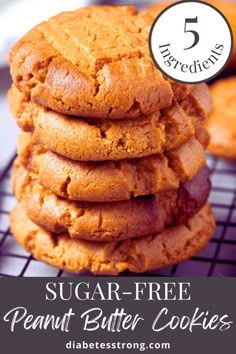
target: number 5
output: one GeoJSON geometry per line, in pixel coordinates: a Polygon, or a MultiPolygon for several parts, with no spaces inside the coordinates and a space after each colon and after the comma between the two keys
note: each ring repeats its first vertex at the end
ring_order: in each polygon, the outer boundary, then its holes
{"type": "Polygon", "coordinates": [[[194,40],[193,44],[189,47],[188,48],[184,48],[184,50],[187,50],[192,48],[197,45],[198,41],[199,43],[199,37],[200,39],[198,32],[197,32],[193,30],[187,30],[187,28],[186,28],[188,23],[198,23],[198,18],[197,16],[194,18],[185,18],[185,23],[184,32],[186,33],[191,32],[194,36],[194,40]]]}

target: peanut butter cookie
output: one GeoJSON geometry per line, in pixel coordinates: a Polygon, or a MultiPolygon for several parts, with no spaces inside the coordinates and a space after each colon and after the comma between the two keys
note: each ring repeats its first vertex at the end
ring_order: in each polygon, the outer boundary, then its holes
{"type": "Polygon", "coordinates": [[[94,202],[114,201],[127,200],[133,197],[158,193],[162,191],[175,190],[179,187],[180,183],[191,179],[205,163],[204,149],[200,143],[195,138],[191,138],[188,142],[175,149],[170,150],[165,153],[142,158],[116,161],[94,162],[73,161],[46,150],[40,145],[33,143],[31,133],[21,133],[18,142],[19,163],[25,166],[28,171],[34,174],[40,184],[49,189],[59,196],[72,200],[94,202]]]}
{"type": "Polygon", "coordinates": [[[33,137],[35,141],[43,145],[46,149],[57,153],[61,155],[74,160],[93,161],[116,160],[131,158],[138,158],[163,152],[163,151],[172,149],[184,143],[196,134],[197,138],[204,122],[210,111],[211,107],[211,100],[207,86],[204,83],[195,87],[193,91],[182,101],[173,103],[170,107],[147,116],[143,116],[136,119],[114,120],[103,119],[99,120],[95,119],[84,119],[66,116],[44,108],[31,102],[26,94],[22,94],[13,86],[9,93],[9,104],[11,112],[15,116],[20,127],[26,131],[33,131],[33,137]]]}
{"type": "Polygon", "coordinates": [[[92,274],[115,275],[126,270],[139,273],[172,265],[184,261],[198,253],[209,241],[213,233],[215,225],[214,217],[209,205],[205,205],[199,212],[185,223],[181,225],[168,228],[158,235],[155,234],[144,237],[117,242],[94,242],[83,240],[73,240],[66,234],[57,235],[42,229],[32,222],[26,215],[22,206],[19,203],[12,211],[10,217],[11,229],[15,238],[21,245],[37,259],[64,270],[77,273],[88,269],[92,274]]]}
{"type": "Polygon", "coordinates": [[[172,101],[181,99],[191,90],[191,86],[173,83],[165,78],[157,69],[150,56],[148,48],[148,35],[152,22],[151,16],[143,14],[138,14],[136,6],[91,6],[70,12],[64,12],[38,25],[30,31],[15,44],[10,53],[9,58],[12,78],[18,89],[29,94],[33,102],[45,106],[62,113],[71,115],[102,118],[134,118],[144,114],[150,114],[171,105],[172,101]]]}
{"type": "Polygon", "coordinates": [[[72,202],[58,197],[49,190],[40,185],[37,180],[30,175],[27,170],[16,162],[14,170],[12,183],[14,192],[17,198],[22,204],[31,220],[42,227],[57,234],[67,232],[73,238],[77,238],[102,241],[120,240],[134,237],[138,237],[163,231],[166,226],[174,225],[183,223],[199,211],[207,201],[210,189],[209,173],[207,167],[203,167],[191,180],[180,185],[178,189],[174,191],[161,192],[154,195],[139,197],[126,201],[99,203],[72,202]]]}

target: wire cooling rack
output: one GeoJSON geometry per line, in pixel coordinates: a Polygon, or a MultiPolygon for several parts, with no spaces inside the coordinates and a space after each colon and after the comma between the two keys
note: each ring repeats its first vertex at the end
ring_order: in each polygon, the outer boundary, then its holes
{"type": "MultiPolygon", "coordinates": [[[[169,267],[161,270],[145,273],[145,275],[154,276],[236,276],[236,163],[227,161],[208,155],[207,158],[209,167],[211,172],[212,188],[210,199],[216,218],[217,222],[215,233],[211,241],[206,248],[190,260],[175,266],[169,267]]],[[[51,276],[60,277],[73,275],[54,268],[34,259],[31,255],[22,249],[13,238],[10,232],[8,218],[10,210],[15,203],[15,199],[11,192],[10,183],[10,179],[12,164],[14,158],[13,156],[8,165],[0,175],[0,276],[16,277],[41,276],[51,276]]],[[[124,273],[124,275],[134,275],[130,273],[124,273]]],[[[87,275],[90,273],[84,273],[80,275],[87,275]]]]}

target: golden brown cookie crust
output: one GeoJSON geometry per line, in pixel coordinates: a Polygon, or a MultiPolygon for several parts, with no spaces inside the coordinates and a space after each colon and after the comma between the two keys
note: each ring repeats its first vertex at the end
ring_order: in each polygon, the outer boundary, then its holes
{"type": "Polygon", "coordinates": [[[46,150],[41,146],[33,142],[31,133],[21,133],[18,142],[18,161],[30,172],[34,174],[40,184],[49,189],[57,195],[68,199],[77,201],[98,202],[128,200],[133,197],[152,194],[169,190],[175,190],[179,187],[180,183],[191,179],[205,163],[204,149],[200,143],[194,138],[183,145],[164,154],[156,155],[138,159],[122,160],[116,162],[112,161],[98,162],[85,162],[73,161],[46,150]]]}
{"type": "Polygon", "coordinates": [[[207,128],[210,134],[210,143],[208,147],[209,151],[218,156],[226,157],[227,158],[236,159],[236,76],[230,78],[221,80],[212,85],[211,90],[213,101],[213,108],[212,112],[207,121],[207,128]]]}
{"type": "Polygon", "coordinates": [[[207,201],[210,189],[209,173],[207,167],[203,167],[194,177],[191,181],[181,184],[177,190],[173,191],[161,192],[157,194],[143,197],[139,197],[126,201],[99,203],[92,203],[74,202],[63,199],[57,196],[47,189],[38,184],[25,168],[16,162],[13,174],[12,183],[14,193],[19,201],[23,204],[26,211],[31,220],[42,227],[56,233],[68,232],[72,238],[79,238],[92,240],[105,241],[120,240],[134,237],[138,237],[163,231],[166,226],[179,224],[185,221],[199,211],[207,201]]]}
{"type": "Polygon", "coordinates": [[[93,161],[116,160],[131,158],[138,158],[155,154],[172,149],[184,143],[196,134],[197,138],[210,109],[211,101],[208,88],[204,83],[196,86],[192,92],[183,100],[179,103],[175,102],[168,108],[148,116],[144,116],[137,119],[116,120],[111,121],[106,119],[100,120],[73,118],[57,113],[34,104],[29,101],[29,96],[21,93],[13,86],[9,93],[9,105],[12,113],[16,118],[19,125],[24,131],[33,131],[34,140],[49,150],[74,160],[93,161]],[[187,114],[183,111],[187,109],[187,114]],[[188,104],[184,101],[187,100],[188,104]]]}
{"type": "Polygon", "coordinates": [[[148,48],[148,35],[153,19],[148,15],[138,14],[135,6],[92,6],[60,14],[36,26],[15,44],[10,53],[9,60],[13,80],[19,90],[29,93],[32,101],[62,113],[71,115],[101,118],[133,118],[145,114],[150,114],[171,105],[172,100],[182,99],[191,90],[191,86],[179,84],[173,88],[171,83],[158,71],[150,56],[148,48]]]}
{"type": "Polygon", "coordinates": [[[118,242],[109,242],[103,243],[80,240],[73,240],[69,238],[67,234],[57,235],[46,231],[40,228],[28,219],[22,207],[19,203],[12,211],[10,217],[11,229],[16,240],[29,252],[37,259],[64,270],[77,273],[82,271],[87,270],[95,274],[111,275],[115,275],[126,270],[139,273],[172,265],[184,261],[198,253],[209,241],[214,231],[215,223],[213,214],[209,205],[205,205],[199,212],[184,224],[166,229],[162,233],[135,239],[118,242]]]}

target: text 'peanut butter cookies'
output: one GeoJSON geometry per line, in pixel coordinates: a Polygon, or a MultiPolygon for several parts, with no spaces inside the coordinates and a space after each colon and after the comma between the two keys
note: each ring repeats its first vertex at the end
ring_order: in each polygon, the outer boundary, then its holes
{"type": "Polygon", "coordinates": [[[87,162],[73,161],[51,152],[47,151],[40,145],[33,143],[31,133],[22,133],[19,138],[18,143],[18,161],[30,172],[34,174],[40,184],[49,189],[59,196],[73,200],[93,202],[116,201],[127,200],[133,197],[152,194],[163,191],[177,189],[181,182],[187,181],[191,179],[205,163],[204,148],[194,137],[183,145],[164,154],[150,156],[138,159],[121,160],[116,162],[111,161],[99,162],[87,162]]]}
{"type": "Polygon", "coordinates": [[[126,270],[133,272],[144,272],[175,264],[183,261],[191,257],[200,251],[209,241],[214,231],[215,223],[213,215],[209,205],[204,206],[199,212],[184,224],[166,229],[161,233],[157,235],[152,235],[136,239],[132,239],[119,242],[108,242],[104,243],[70,239],[67,234],[58,235],[45,231],[34,224],[26,215],[21,205],[19,203],[12,211],[10,217],[11,229],[16,240],[37,259],[70,272],[76,273],[87,270],[95,274],[100,274],[115,275],[126,270]]]}
{"type": "Polygon", "coordinates": [[[63,199],[55,195],[50,191],[37,183],[24,167],[16,163],[15,164],[12,181],[14,194],[24,207],[31,220],[42,227],[50,231],[57,233],[67,232],[73,238],[77,238],[102,241],[120,240],[134,237],[138,237],[163,231],[166,226],[180,224],[186,221],[200,210],[206,202],[208,197],[210,188],[209,173],[207,167],[203,167],[193,178],[192,180],[183,184],[175,191],[161,192],[155,195],[143,197],[139,197],[126,201],[102,203],[90,203],[74,202],[63,199]]]}
{"type": "Polygon", "coordinates": [[[158,71],[151,59],[148,48],[148,35],[153,19],[148,15],[137,13],[137,8],[130,6],[92,6],[70,12],[64,12],[35,27],[16,43],[10,52],[9,59],[13,81],[20,90],[30,94],[32,101],[62,113],[81,116],[109,118],[130,118],[137,117],[143,114],[149,114],[169,106],[173,100],[181,99],[192,89],[186,85],[172,84],[158,71]]]}
{"type": "Polygon", "coordinates": [[[68,158],[75,160],[93,161],[116,160],[131,158],[137,158],[155,154],[174,148],[184,143],[194,135],[200,140],[200,133],[202,130],[202,125],[209,113],[211,106],[211,101],[208,89],[204,83],[195,87],[193,91],[183,101],[173,103],[170,107],[159,112],[133,120],[134,119],[118,120],[114,121],[105,119],[99,120],[74,118],[57,113],[30,102],[29,96],[21,93],[13,86],[9,92],[9,105],[12,113],[16,118],[17,122],[22,129],[26,131],[33,131],[33,136],[35,141],[43,145],[46,149],[57,153],[68,158]]]}
{"type": "Polygon", "coordinates": [[[236,77],[232,77],[232,78],[221,80],[212,85],[211,90],[213,101],[213,107],[212,112],[207,122],[207,127],[210,134],[210,143],[208,148],[210,152],[216,155],[228,158],[236,159],[236,77]]]}

